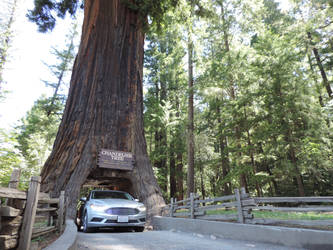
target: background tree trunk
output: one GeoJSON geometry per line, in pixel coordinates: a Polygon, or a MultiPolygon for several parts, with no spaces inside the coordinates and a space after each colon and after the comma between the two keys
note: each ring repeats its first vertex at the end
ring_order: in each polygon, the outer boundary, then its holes
{"type": "Polygon", "coordinates": [[[188,104],[188,158],[187,184],[187,197],[190,197],[190,193],[194,193],[194,103],[193,101],[194,97],[193,82],[194,84],[193,73],[193,50],[192,31],[190,27],[189,29],[188,42],[188,87],[189,91],[188,104]]]}
{"type": "Polygon", "coordinates": [[[142,31],[142,20],[137,12],[130,10],[118,0],[85,0],[84,20],[80,47],[74,65],[68,99],[60,127],[55,141],[53,150],[42,171],[42,187],[44,191],[50,191],[56,196],[64,189],[69,200],[67,214],[73,218],[81,186],[85,181],[89,174],[97,168],[97,157],[99,150],[103,148],[133,152],[136,157],[136,164],[133,171],[129,175],[135,193],[146,205],[148,209],[148,215],[156,214],[164,202],[147,155],[146,146],[143,129],[143,100],[142,85],[144,33],[142,31]]]}

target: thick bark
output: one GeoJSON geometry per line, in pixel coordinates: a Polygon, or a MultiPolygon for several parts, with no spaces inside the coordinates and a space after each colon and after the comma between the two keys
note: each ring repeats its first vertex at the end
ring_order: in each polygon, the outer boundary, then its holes
{"type": "Polygon", "coordinates": [[[128,173],[128,177],[132,183],[134,192],[146,205],[148,209],[148,215],[156,214],[164,202],[147,155],[146,146],[143,129],[143,104],[142,81],[144,34],[142,30],[142,21],[137,12],[130,10],[119,0],[86,0],[81,42],[78,54],[74,64],[69,94],[61,124],[55,141],[53,150],[42,171],[42,182],[44,191],[49,191],[56,195],[62,190],[66,190],[66,196],[69,197],[67,215],[74,216],[76,204],[80,189],[90,173],[97,171],[97,154],[101,148],[105,148],[132,152],[136,158],[136,163],[133,171],[128,173]]]}

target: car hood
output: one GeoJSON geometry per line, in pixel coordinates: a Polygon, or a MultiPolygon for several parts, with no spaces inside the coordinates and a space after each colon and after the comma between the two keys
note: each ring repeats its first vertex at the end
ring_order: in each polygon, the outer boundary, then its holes
{"type": "Polygon", "coordinates": [[[144,204],[136,201],[121,199],[93,199],[89,201],[92,203],[102,205],[113,207],[128,207],[135,208],[141,206],[145,205],[144,204]]]}

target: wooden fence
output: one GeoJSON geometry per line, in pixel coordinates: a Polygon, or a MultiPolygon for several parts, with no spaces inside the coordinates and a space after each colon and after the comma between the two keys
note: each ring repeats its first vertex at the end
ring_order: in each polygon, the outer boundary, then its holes
{"type": "Polygon", "coordinates": [[[27,192],[21,191],[17,189],[20,175],[20,170],[14,170],[12,174],[10,183],[8,188],[0,187],[0,199],[5,200],[3,205],[0,204],[0,249],[9,249],[30,250],[31,242],[32,239],[57,231],[61,233],[64,229],[65,199],[63,191],[59,198],[50,198],[49,194],[40,192],[40,177],[32,177],[27,192]]]}
{"type": "Polygon", "coordinates": [[[325,220],[291,220],[283,219],[261,218],[255,218],[253,214],[254,210],[263,211],[296,212],[333,212],[333,196],[321,197],[250,197],[250,195],[246,193],[243,187],[240,192],[238,189],[233,190],[235,194],[231,195],[213,198],[202,199],[197,195],[191,194],[189,198],[179,201],[171,197],[171,203],[163,208],[163,214],[167,216],[176,217],[183,217],[194,218],[218,221],[238,221],[239,223],[256,224],[283,225],[289,225],[311,227],[333,227],[333,219],[325,220]],[[221,213],[209,214],[208,210],[224,210],[228,210],[228,212],[221,213]],[[278,204],[281,206],[276,206],[278,204]]]}

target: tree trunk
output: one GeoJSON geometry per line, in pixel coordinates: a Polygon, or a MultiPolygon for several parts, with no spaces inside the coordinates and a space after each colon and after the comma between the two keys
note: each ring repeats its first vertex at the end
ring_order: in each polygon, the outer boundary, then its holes
{"type": "Polygon", "coordinates": [[[176,168],[175,149],[175,141],[174,137],[170,143],[169,163],[169,173],[170,191],[170,197],[176,197],[177,188],[176,175],[176,168]]]}
{"type": "Polygon", "coordinates": [[[189,32],[188,37],[188,88],[189,92],[188,103],[188,160],[187,183],[187,197],[190,197],[190,193],[194,193],[194,105],[193,101],[194,97],[194,92],[193,88],[194,84],[193,73],[193,50],[192,31],[192,27],[190,27],[188,31],[189,32]]]}
{"type": "Polygon", "coordinates": [[[244,107],[244,116],[246,125],[247,139],[249,151],[249,153],[251,161],[252,168],[254,176],[255,184],[258,198],[262,196],[262,191],[259,183],[257,179],[256,180],[257,168],[254,156],[253,143],[252,145],[251,138],[250,129],[248,125],[248,119],[246,109],[246,107],[244,107]]]}
{"type": "MultiPolygon", "coordinates": [[[[221,11],[221,15],[223,27],[223,33],[225,46],[225,50],[226,52],[230,52],[230,48],[228,30],[229,29],[228,24],[225,19],[225,12],[223,4],[223,2],[220,2],[221,11]]],[[[240,144],[241,134],[239,125],[235,125],[235,131],[237,142],[237,146],[239,149],[239,160],[241,157],[241,142],[240,144]]],[[[240,173],[240,186],[245,188],[245,189],[247,193],[249,192],[245,173],[240,173]]],[[[236,101],[236,96],[233,78],[231,74],[230,79],[230,88],[231,98],[236,101]]],[[[230,56],[228,53],[228,58],[230,61],[230,56]]]]}
{"type": "MultiPolygon", "coordinates": [[[[221,114],[219,105],[218,103],[216,112],[217,112],[219,127],[219,142],[221,159],[222,171],[222,178],[225,179],[230,169],[229,153],[225,152],[227,147],[226,138],[223,134],[222,127],[223,129],[224,123],[222,124],[221,114]]],[[[228,195],[231,194],[231,183],[229,182],[225,182],[224,185],[224,195],[228,195]]]]}
{"type": "MultiPolygon", "coordinates": [[[[183,152],[182,133],[183,130],[181,126],[178,125],[176,131],[176,138],[175,136],[176,144],[176,168],[175,172],[176,178],[176,194],[177,200],[183,200],[184,196],[183,179],[183,152]]],[[[180,97],[176,96],[176,110],[177,108],[176,116],[179,121],[180,118],[180,107],[179,98],[180,97]]]]}
{"type": "Polygon", "coordinates": [[[326,89],[328,95],[331,100],[333,97],[333,95],[331,87],[329,82],[325,71],[321,61],[319,53],[316,47],[313,45],[311,33],[309,32],[307,33],[310,44],[314,47],[312,49],[315,56],[315,58],[323,80],[323,84],[326,89]]]}
{"type": "Polygon", "coordinates": [[[84,20],[80,48],[74,64],[69,94],[61,124],[55,141],[53,150],[42,171],[42,182],[44,191],[49,191],[56,195],[62,190],[66,190],[66,195],[69,199],[68,204],[67,215],[71,217],[75,215],[76,205],[81,186],[91,172],[97,170],[97,156],[100,149],[104,148],[132,152],[136,158],[135,168],[128,175],[133,185],[133,189],[136,194],[147,206],[148,217],[159,212],[160,207],[164,204],[160,189],[157,184],[147,153],[143,127],[143,102],[142,83],[144,34],[142,30],[142,19],[137,12],[129,9],[119,0],[85,0],[84,20]]]}

